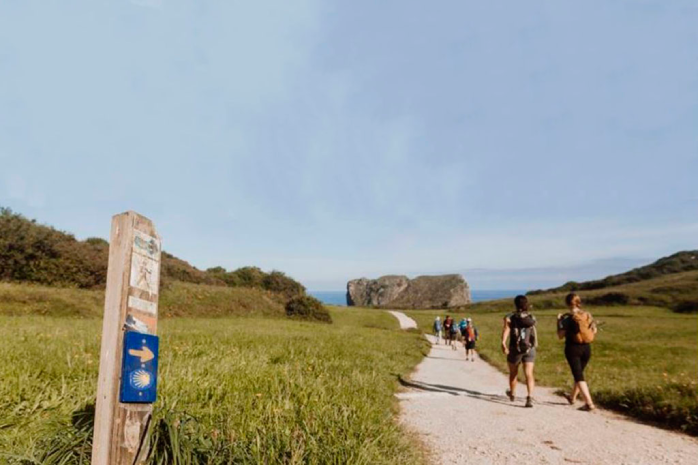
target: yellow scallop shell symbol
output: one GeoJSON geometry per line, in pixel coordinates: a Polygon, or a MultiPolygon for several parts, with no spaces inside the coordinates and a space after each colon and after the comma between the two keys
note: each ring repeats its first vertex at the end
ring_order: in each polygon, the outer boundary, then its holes
{"type": "Polygon", "coordinates": [[[152,376],[147,370],[140,369],[132,373],[130,378],[131,385],[135,388],[141,390],[145,390],[150,386],[152,382],[152,376]]]}

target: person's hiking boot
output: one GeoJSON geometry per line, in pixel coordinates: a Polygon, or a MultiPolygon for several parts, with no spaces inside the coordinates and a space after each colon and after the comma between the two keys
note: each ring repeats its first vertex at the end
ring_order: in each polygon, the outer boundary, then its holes
{"type": "Polygon", "coordinates": [[[563,396],[567,401],[570,405],[574,405],[575,401],[572,399],[571,395],[567,393],[562,393],[563,396]]]}
{"type": "Polygon", "coordinates": [[[506,392],[506,394],[509,398],[511,402],[514,402],[515,400],[515,395],[512,393],[510,389],[507,389],[506,392]]]}
{"type": "Polygon", "coordinates": [[[533,406],[533,400],[530,396],[526,398],[526,402],[525,407],[528,408],[532,408],[533,406]]]}
{"type": "Polygon", "coordinates": [[[585,404],[585,405],[581,407],[577,410],[582,411],[590,412],[595,410],[597,408],[593,405],[585,404]]]}

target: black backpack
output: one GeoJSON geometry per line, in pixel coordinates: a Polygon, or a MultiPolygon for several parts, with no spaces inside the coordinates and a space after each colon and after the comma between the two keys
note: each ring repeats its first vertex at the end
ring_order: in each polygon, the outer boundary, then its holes
{"type": "Polygon", "coordinates": [[[513,343],[511,344],[518,354],[527,354],[535,345],[534,327],[536,323],[535,318],[531,314],[527,313],[519,313],[512,315],[510,319],[511,323],[513,343]]]}

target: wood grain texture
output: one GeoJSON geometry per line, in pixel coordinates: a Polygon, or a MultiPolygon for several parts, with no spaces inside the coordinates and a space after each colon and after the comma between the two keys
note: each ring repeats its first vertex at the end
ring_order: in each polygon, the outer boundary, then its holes
{"type": "MultiPolygon", "coordinates": [[[[151,220],[131,211],[113,216],[110,240],[109,258],[101,350],[92,456],[92,465],[120,465],[142,463],[147,453],[147,447],[143,442],[152,412],[152,404],[124,404],[119,402],[119,394],[122,359],[124,326],[128,315],[139,316],[127,307],[129,295],[144,299],[153,304],[157,310],[158,290],[144,292],[130,286],[134,248],[134,237],[144,234],[157,239],[158,249],[151,259],[157,261],[157,276],[153,277],[155,283],[159,283],[159,266],[160,260],[159,237],[151,220]]],[[[149,334],[155,334],[157,321],[157,313],[146,322],[149,334]]]]}

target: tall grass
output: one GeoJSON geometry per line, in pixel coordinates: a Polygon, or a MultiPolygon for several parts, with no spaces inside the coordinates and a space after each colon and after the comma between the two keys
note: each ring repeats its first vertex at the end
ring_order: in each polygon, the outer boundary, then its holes
{"type": "MultiPolygon", "coordinates": [[[[594,317],[604,323],[592,347],[592,358],[586,372],[592,392],[599,404],[641,419],[651,421],[698,436],[698,359],[696,355],[698,336],[698,315],[677,314],[667,309],[651,307],[589,307],[594,317]]],[[[533,310],[537,318],[540,343],[536,359],[536,379],[539,384],[566,389],[572,387],[572,378],[563,353],[564,342],[556,338],[556,315],[564,309],[538,310],[533,310]]],[[[507,371],[506,360],[500,349],[503,312],[494,313],[485,307],[485,311],[468,313],[480,331],[478,350],[483,357],[502,371],[507,371]]],[[[415,311],[407,313],[423,328],[430,328],[435,316],[444,313],[435,311],[415,311]]],[[[466,314],[458,313],[454,317],[458,319],[466,314]]]]}
{"type": "MultiPolygon", "coordinates": [[[[179,282],[173,282],[161,289],[159,308],[160,318],[183,317],[261,316],[285,316],[284,306],[285,298],[280,294],[253,288],[236,288],[179,282]]],[[[64,316],[86,318],[101,318],[104,304],[104,291],[69,288],[59,288],[37,285],[0,282],[0,315],[29,315],[64,316]]]]}
{"type": "MultiPolygon", "coordinates": [[[[160,324],[161,341],[159,386],[151,439],[153,446],[150,463],[371,463],[421,463],[420,450],[394,421],[397,375],[407,375],[422,356],[424,342],[417,334],[400,331],[392,315],[357,309],[333,309],[333,325],[264,318],[170,319],[160,324]]],[[[72,454],[69,463],[78,463],[81,450],[85,450],[85,439],[73,416],[94,401],[99,351],[100,320],[0,316],[0,356],[5,362],[0,368],[0,450],[10,462],[43,463],[57,450],[72,454]]]]}

